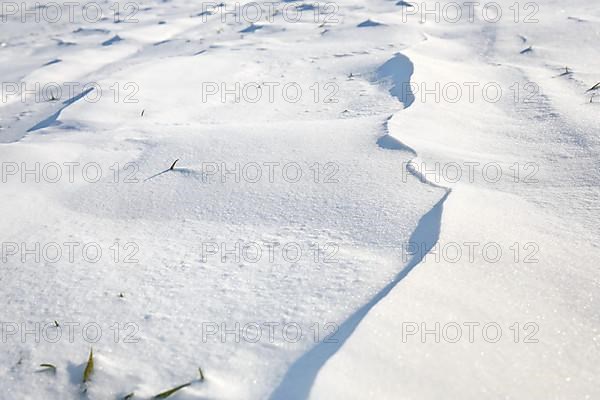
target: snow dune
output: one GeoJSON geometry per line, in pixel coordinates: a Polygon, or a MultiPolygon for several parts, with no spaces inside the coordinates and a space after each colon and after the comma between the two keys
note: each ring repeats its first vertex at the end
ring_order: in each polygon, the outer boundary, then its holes
{"type": "Polygon", "coordinates": [[[286,399],[593,398],[598,395],[598,311],[598,107],[585,92],[600,78],[594,64],[600,57],[596,43],[600,14],[584,0],[566,6],[552,0],[538,9],[536,24],[515,23],[509,16],[494,24],[477,15],[473,22],[423,21],[407,3],[376,0],[330,5],[289,1],[279,4],[303,12],[299,22],[290,22],[281,10],[251,21],[233,11],[223,23],[221,9],[181,0],[145,2],[135,13],[136,24],[113,19],[109,3],[101,4],[108,17],[95,22],[21,23],[12,17],[2,26],[0,54],[15,62],[0,65],[4,82],[35,87],[53,82],[52,99],[10,96],[0,104],[0,145],[3,248],[0,278],[5,299],[0,374],[1,399],[60,399],[81,396],[81,378],[92,346],[96,368],[83,396],[92,399],[122,398],[131,392],[143,400],[186,381],[192,384],[169,397],[175,399],[286,399]],[[466,323],[500,325],[504,334],[497,342],[482,339],[480,329],[473,340],[439,341],[406,332],[407,328],[466,323]],[[53,243],[97,244],[103,254],[92,263],[78,251],[73,261],[64,255],[56,261],[8,253],[8,242],[28,249],[53,243]],[[492,102],[478,89],[474,98],[438,99],[423,89],[471,82],[501,86],[504,95],[492,102]],[[495,243],[505,255],[493,263],[481,252],[454,260],[440,254],[439,246],[495,243]],[[36,165],[76,163],[74,179],[36,180],[21,171],[36,165]],[[433,172],[437,166],[462,165],[463,180],[433,172]],[[80,331],[87,324],[97,324],[103,336],[93,343],[80,331]],[[505,174],[491,183],[485,165],[496,164],[505,174]],[[91,163],[102,174],[92,181],[81,169],[91,163]],[[247,245],[262,252],[256,259],[235,249],[247,245]],[[40,340],[24,330],[46,325],[40,340]],[[38,371],[42,362],[57,366],[56,374],[38,371]],[[78,324],[74,340],[66,338],[68,323],[78,324]],[[248,340],[256,327],[262,327],[260,340],[248,340]],[[296,258],[281,249],[291,247],[302,250],[296,258]],[[60,340],[48,340],[47,333],[63,332],[60,340]],[[473,179],[466,179],[466,165],[473,165],[473,179]],[[207,379],[196,380],[199,366],[207,379]],[[270,338],[265,327],[276,327],[270,338]]]}

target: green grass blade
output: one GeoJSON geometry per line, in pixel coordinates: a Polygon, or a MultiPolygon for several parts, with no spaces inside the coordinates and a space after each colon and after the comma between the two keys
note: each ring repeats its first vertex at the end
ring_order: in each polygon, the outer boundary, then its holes
{"type": "Polygon", "coordinates": [[[156,395],[152,398],[157,400],[159,399],[163,399],[167,398],[176,392],[186,387],[191,385],[191,382],[176,387],[156,395]]]}
{"type": "Polygon", "coordinates": [[[90,349],[90,353],[89,356],[88,361],[83,374],[83,378],[82,382],[85,383],[89,381],[92,374],[94,370],[93,349],[90,349]]]}
{"type": "Polygon", "coordinates": [[[42,363],[44,364],[40,364],[40,367],[47,368],[43,371],[50,371],[54,373],[56,373],[56,366],[52,365],[54,364],[42,363]]]}

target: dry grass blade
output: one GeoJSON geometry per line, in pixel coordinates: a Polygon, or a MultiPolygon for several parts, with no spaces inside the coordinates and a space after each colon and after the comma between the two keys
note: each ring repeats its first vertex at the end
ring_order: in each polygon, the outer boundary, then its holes
{"type": "Polygon", "coordinates": [[[586,91],[586,93],[592,91],[599,89],[600,89],[600,82],[599,82],[586,91]]]}

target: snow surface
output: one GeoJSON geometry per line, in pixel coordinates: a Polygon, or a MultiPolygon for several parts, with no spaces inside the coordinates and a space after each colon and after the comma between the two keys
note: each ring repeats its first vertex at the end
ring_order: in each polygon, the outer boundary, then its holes
{"type": "Polygon", "coordinates": [[[520,4],[520,23],[509,12],[514,2],[500,1],[505,17],[493,24],[477,13],[473,21],[420,20],[405,3],[386,0],[345,1],[332,8],[315,2],[285,1],[273,17],[264,13],[261,21],[236,20],[198,2],[173,0],[137,2],[136,23],[114,22],[111,2],[100,3],[107,17],[91,24],[76,13],[76,22],[22,22],[10,15],[0,31],[0,69],[4,96],[7,83],[81,82],[74,93],[49,102],[9,95],[0,104],[1,211],[2,252],[0,286],[3,299],[0,363],[0,399],[117,399],[133,392],[140,400],[193,380],[170,399],[594,399],[600,397],[600,293],[599,289],[600,101],[586,91],[600,81],[600,11],[595,3],[583,0],[539,2],[534,24],[521,21],[531,10],[520,4]],[[277,89],[274,102],[204,96],[207,84],[296,83],[304,90],[298,102],[286,101],[277,89]],[[76,252],[75,260],[6,256],[8,242],[25,247],[65,242],[98,243],[104,252],[98,262],[89,262],[76,252]],[[233,248],[236,243],[295,244],[304,250],[298,260],[263,255],[256,263],[244,258],[206,254],[207,243],[233,248]],[[76,167],[73,181],[64,177],[57,182],[6,174],[6,168],[69,163],[98,164],[103,178],[89,183],[76,167]],[[434,246],[494,243],[504,250],[500,261],[492,262],[479,251],[454,261],[434,246]],[[236,325],[279,323],[271,341],[265,331],[256,343],[230,335],[207,335],[208,326],[235,330],[236,325]],[[276,165],[271,181],[265,175],[257,182],[212,174],[214,166],[276,165]],[[463,337],[455,342],[420,333],[404,338],[408,324],[433,326],[462,325],[463,337]],[[420,88],[453,83],[463,85],[463,96],[456,102],[424,95],[420,88]],[[429,172],[436,166],[475,164],[472,179],[455,180],[429,172]],[[499,84],[504,95],[496,102],[484,99],[478,89],[472,102],[463,83],[499,84]],[[483,339],[480,327],[492,323],[503,329],[498,342],[483,339]],[[297,183],[283,178],[281,166],[294,163],[303,172],[297,183]],[[287,21],[280,9],[289,5],[305,11],[300,22],[287,21]],[[93,344],[80,327],[93,323],[102,328],[102,338],[93,344]],[[80,383],[91,347],[96,365],[90,382],[80,383]],[[498,182],[490,182],[482,167],[492,162],[504,171],[498,182]],[[304,332],[297,341],[285,336],[280,327],[293,325],[304,332]],[[422,245],[422,253],[405,254],[408,243],[422,245]],[[470,342],[464,323],[478,323],[470,342]],[[57,366],[56,374],[39,369],[43,362],[57,366]],[[73,341],[68,338],[67,324],[78,324],[73,341]],[[122,262],[133,247],[135,263],[122,262]],[[520,181],[508,173],[517,162],[520,181]],[[526,83],[537,84],[530,101],[526,83]],[[337,89],[330,102],[326,83],[337,89]],[[88,82],[98,83],[93,91],[84,91],[88,82]],[[518,322],[518,341],[510,329],[518,322]],[[522,91],[515,102],[513,84],[522,91]],[[333,247],[337,262],[327,261],[333,247]],[[207,379],[197,380],[199,366],[207,379]],[[317,100],[310,87],[321,88],[317,100]]]}

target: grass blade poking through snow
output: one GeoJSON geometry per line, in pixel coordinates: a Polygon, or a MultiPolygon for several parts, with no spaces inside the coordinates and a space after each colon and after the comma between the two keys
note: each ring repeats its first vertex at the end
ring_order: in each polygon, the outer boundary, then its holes
{"type": "Polygon", "coordinates": [[[51,372],[55,374],[56,372],[56,366],[52,365],[54,364],[42,363],[44,364],[40,364],[40,367],[45,368],[41,371],[47,371],[51,372]]]}
{"type": "Polygon", "coordinates": [[[173,170],[175,169],[175,166],[179,160],[180,159],[176,159],[169,168],[156,174],[145,179],[144,182],[152,179],[158,176],[173,170]]]}
{"type": "MultiPolygon", "coordinates": [[[[188,383],[178,386],[154,396],[153,399],[163,399],[167,398],[176,392],[188,386],[192,385],[193,382],[188,382],[188,383]]],[[[205,378],[202,370],[199,366],[198,370],[200,378],[199,381],[204,381],[205,378]]]]}
{"type": "Polygon", "coordinates": [[[587,94],[588,92],[600,89],[600,82],[599,82],[586,91],[587,94]]]}
{"type": "Polygon", "coordinates": [[[167,398],[176,392],[192,384],[191,382],[184,384],[171,389],[161,393],[153,397],[153,399],[165,399],[167,398]]]}
{"type": "Polygon", "coordinates": [[[89,381],[92,374],[94,370],[93,349],[90,349],[90,351],[89,356],[87,364],[83,373],[82,383],[84,383],[84,384],[89,381]]]}

